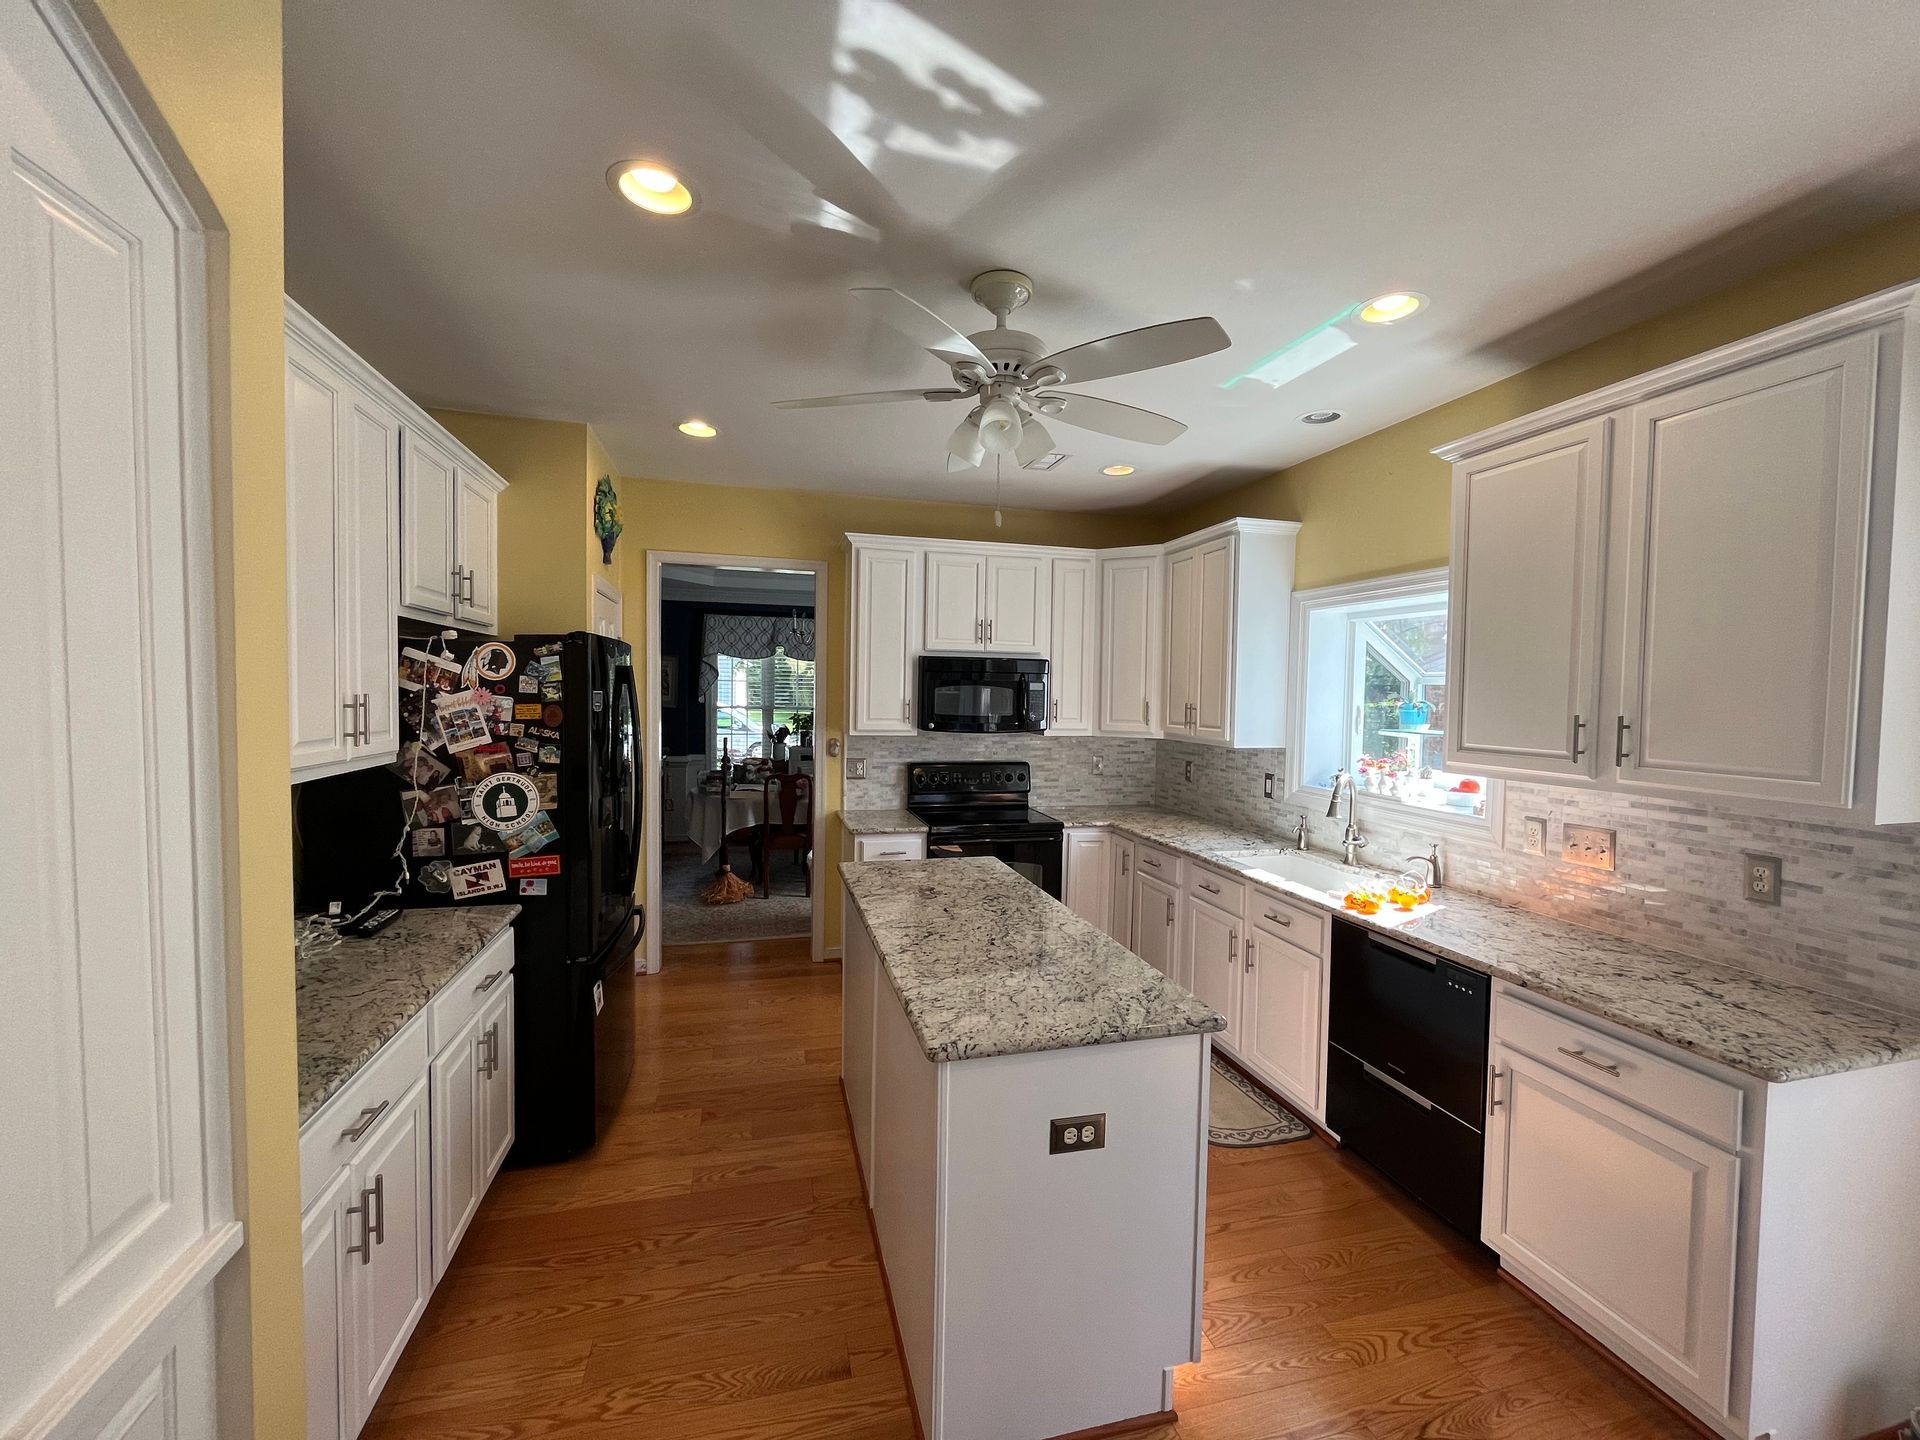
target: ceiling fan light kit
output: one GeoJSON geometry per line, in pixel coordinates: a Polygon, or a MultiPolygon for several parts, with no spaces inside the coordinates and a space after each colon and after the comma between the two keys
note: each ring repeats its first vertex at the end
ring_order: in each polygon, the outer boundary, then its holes
{"type": "Polygon", "coordinates": [[[1050,453],[1054,444],[1038,416],[1123,439],[1164,446],[1182,434],[1187,426],[1169,417],[1106,399],[1052,389],[1159,368],[1216,352],[1232,343],[1212,317],[1198,317],[1126,331],[1049,354],[1037,336],[1007,326],[1007,316],[1033,299],[1034,282],[1022,272],[996,268],[975,276],[969,288],[974,300],[996,317],[994,327],[964,336],[912,298],[886,287],[861,287],[849,292],[879,319],[913,339],[949,367],[954,387],[873,392],[774,402],[778,408],[823,408],[907,400],[973,399],[977,404],[948,439],[949,462],[978,467],[987,454],[1010,454],[1024,466],[1050,453]]]}

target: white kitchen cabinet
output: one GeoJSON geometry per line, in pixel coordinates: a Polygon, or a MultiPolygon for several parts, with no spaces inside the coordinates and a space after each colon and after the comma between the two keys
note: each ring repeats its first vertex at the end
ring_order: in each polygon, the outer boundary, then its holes
{"type": "Polygon", "coordinates": [[[1093,733],[1097,692],[1097,670],[1100,597],[1098,592],[1097,563],[1092,556],[1058,556],[1052,561],[1051,642],[1048,648],[1050,701],[1049,734],[1084,735],[1093,733]]]}
{"type": "Polygon", "coordinates": [[[1102,552],[1098,562],[1100,590],[1098,645],[1096,727],[1100,734],[1156,737],[1163,734],[1162,661],[1164,557],[1159,546],[1102,552]]]}
{"type": "Polygon", "coordinates": [[[854,836],[852,857],[856,862],[890,860],[919,860],[925,858],[926,835],[923,831],[892,834],[871,834],[854,836]]]}
{"type": "Polygon", "coordinates": [[[464,573],[464,587],[455,596],[455,621],[477,629],[493,631],[498,625],[498,496],[505,485],[489,472],[463,464],[458,467],[458,489],[456,511],[456,563],[464,573]]]}
{"type": "Polygon", "coordinates": [[[1104,931],[1111,930],[1113,901],[1113,837],[1107,829],[1069,827],[1063,834],[1063,902],[1077,915],[1104,931]]]}
{"type": "Polygon", "coordinates": [[[1050,639],[1051,560],[1045,552],[1022,547],[1008,550],[967,549],[961,550],[929,549],[925,557],[925,649],[929,651],[977,651],[1032,654],[1046,652],[1050,639]]]}
{"type": "Polygon", "coordinates": [[[978,650],[985,648],[985,603],[987,558],[983,552],[929,550],[925,556],[924,649],[931,651],[978,650]]]}
{"type": "Polygon", "coordinates": [[[358,1430],[350,1423],[342,1344],[351,1305],[346,1264],[344,1229],[350,1171],[343,1167],[306,1211],[302,1223],[302,1255],[308,1440],[344,1440],[358,1430]]]}
{"type": "Polygon", "coordinates": [[[868,543],[855,538],[852,549],[850,734],[912,734],[915,729],[912,713],[921,602],[922,551],[910,544],[868,543]]]}
{"type": "Polygon", "coordinates": [[[397,756],[398,734],[392,667],[396,644],[396,543],[399,421],[357,376],[358,362],[325,330],[289,303],[286,316],[286,383],[289,657],[292,778],[299,780],[389,763],[397,756]]]}
{"type": "Polygon", "coordinates": [[[482,1094],[486,1081],[488,1058],[481,1015],[476,1011],[450,1040],[443,1042],[430,1065],[429,1080],[432,1132],[433,1275],[437,1284],[478,1209],[485,1184],[482,1161],[486,1130],[482,1094]]]}
{"type": "Polygon", "coordinates": [[[1133,931],[1135,851],[1134,840],[1114,833],[1110,846],[1112,878],[1106,930],[1114,939],[1131,948],[1133,931]]]}
{"type": "Polygon", "coordinates": [[[694,788],[698,774],[705,769],[705,756],[663,756],[661,786],[662,833],[666,841],[689,839],[692,810],[696,800],[694,788]]]}
{"type": "MultiPolygon", "coordinates": [[[[1326,1025],[1329,984],[1327,955],[1295,945],[1255,919],[1245,931],[1242,993],[1237,1055],[1261,1078],[1314,1118],[1323,1119],[1326,1063],[1326,1025]]],[[[1264,903],[1257,893],[1250,892],[1250,907],[1256,915],[1264,903]]]]}
{"type": "Polygon", "coordinates": [[[450,621],[454,618],[458,594],[464,587],[463,569],[457,560],[456,521],[459,488],[455,458],[427,426],[410,425],[405,428],[401,487],[402,505],[400,517],[401,567],[400,611],[417,619],[450,621]]]}
{"type": "Polygon", "coordinates": [[[1131,947],[1135,954],[1164,975],[1174,978],[1180,904],[1180,890],[1176,879],[1161,877],[1136,865],[1131,947]]]}
{"type": "Polygon", "coordinates": [[[1601,661],[1610,420],[1586,420],[1457,463],[1453,477],[1453,550],[1449,581],[1447,766],[1467,773],[1562,779],[1595,777],[1611,720],[1601,720],[1601,661]]]}
{"type": "Polygon", "coordinates": [[[1242,960],[1240,950],[1242,923],[1238,913],[1206,899],[1198,899],[1190,892],[1184,897],[1173,979],[1227,1018],[1227,1027],[1216,1035],[1214,1042],[1236,1050],[1240,1039],[1242,960]]]}
{"type": "Polygon", "coordinates": [[[1241,747],[1269,747],[1285,744],[1285,687],[1290,639],[1288,618],[1293,579],[1297,522],[1236,519],[1174,542],[1167,549],[1165,631],[1166,734],[1203,742],[1241,747]]]}
{"type": "Polygon", "coordinates": [[[514,976],[508,974],[481,1015],[480,1036],[488,1064],[481,1086],[481,1158],[483,1190],[498,1175],[516,1137],[515,1079],[514,976]]]}
{"type": "Polygon", "coordinates": [[[364,1149],[351,1168],[345,1214],[351,1312],[347,1350],[355,1431],[364,1423],[425,1309],[433,1287],[430,1138],[427,1079],[423,1074],[366,1136],[364,1149]]]}

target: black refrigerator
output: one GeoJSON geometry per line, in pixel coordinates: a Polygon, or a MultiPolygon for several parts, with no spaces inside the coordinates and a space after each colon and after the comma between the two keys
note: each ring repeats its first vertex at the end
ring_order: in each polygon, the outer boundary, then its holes
{"type": "Polygon", "coordinates": [[[304,783],[296,803],[300,909],[319,912],[335,900],[352,907],[398,883],[401,907],[513,903],[523,907],[515,923],[516,1139],[510,1162],[527,1165],[565,1159],[591,1148],[622,1098],[634,1067],[634,969],[645,916],[634,902],[643,809],[637,697],[630,647],[623,641],[584,632],[445,641],[435,633],[402,639],[397,665],[402,748],[395,766],[304,783]]]}

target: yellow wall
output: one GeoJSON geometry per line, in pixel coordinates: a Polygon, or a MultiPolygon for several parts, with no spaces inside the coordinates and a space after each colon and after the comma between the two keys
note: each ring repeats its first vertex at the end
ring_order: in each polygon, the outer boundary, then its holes
{"type": "MultiPolygon", "coordinates": [[[[828,671],[817,704],[816,750],[821,802],[827,813],[827,854],[816,861],[816,873],[829,879],[824,889],[829,946],[838,944],[839,914],[837,869],[841,833],[833,819],[842,804],[842,761],[825,755],[827,739],[846,737],[848,557],[843,537],[849,531],[1013,543],[1097,546],[1145,543],[1157,537],[1151,518],[1113,514],[1007,510],[1003,529],[994,528],[990,507],[792,490],[722,487],[628,477],[620,482],[626,529],[615,558],[626,569],[626,636],[640,651],[648,642],[644,611],[646,552],[688,552],[828,562],[825,592],[816,616],[828,671]]],[[[642,673],[658,673],[648,655],[642,673]]]]}
{"type": "Polygon", "coordinates": [[[229,687],[228,936],[236,1044],[238,1165],[247,1242],[244,1258],[252,1337],[254,1426],[261,1439],[304,1434],[303,1311],[300,1270],[295,1007],[293,980],[285,549],[281,22],[277,0],[98,0],[102,14],[221,218],[228,242],[225,286],[214,275],[215,348],[224,348],[225,388],[214,395],[222,607],[229,619],[225,669],[246,683],[229,687]]]}
{"type": "Polygon", "coordinates": [[[1592,390],[1920,276],[1920,213],[1903,216],[1774,268],[1706,299],[1676,309],[1256,482],[1250,483],[1163,518],[1159,538],[1169,538],[1234,515],[1301,520],[1296,581],[1302,589],[1448,563],[1450,474],[1447,464],[1428,453],[1431,448],[1592,390]]]}

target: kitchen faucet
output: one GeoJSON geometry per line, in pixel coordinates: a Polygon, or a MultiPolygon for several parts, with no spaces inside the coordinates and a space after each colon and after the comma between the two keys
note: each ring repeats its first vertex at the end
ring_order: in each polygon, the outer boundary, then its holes
{"type": "Polygon", "coordinates": [[[1443,887],[1443,877],[1439,846],[1436,841],[1427,854],[1406,857],[1408,862],[1414,864],[1423,864],[1428,867],[1427,882],[1429,889],[1439,889],[1443,887]]]}
{"type": "Polygon", "coordinates": [[[1331,783],[1331,795],[1327,818],[1337,818],[1343,786],[1347,802],[1347,814],[1340,844],[1348,865],[1357,865],[1356,852],[1369,843],[1358,830],[1355,815],[1355,789],[1352,775],[1343,769],[1335,773],[1331,783]]]}
{"type": "Polygon", "coordinates": [[[1293,835],[1293,848],[1304,854],[1308,849],[1307,816],[1303,813],[1296,817],[1296,824],[1293,835]]]}

